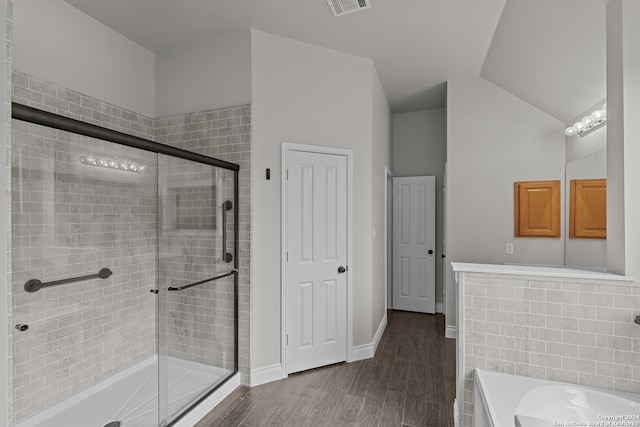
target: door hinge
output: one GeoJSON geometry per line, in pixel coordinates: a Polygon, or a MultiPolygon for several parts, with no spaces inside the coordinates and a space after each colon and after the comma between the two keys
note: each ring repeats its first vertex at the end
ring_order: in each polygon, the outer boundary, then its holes
{"type": "Polygon", "coordinates": [[[288,341],[288,333],[286,336],[286,344],[288,347],[289,342],[288,341]]]}

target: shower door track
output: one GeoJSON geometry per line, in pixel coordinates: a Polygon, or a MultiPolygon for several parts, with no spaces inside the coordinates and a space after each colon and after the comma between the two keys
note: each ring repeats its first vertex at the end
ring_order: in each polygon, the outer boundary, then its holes
{"type": "Polygon", "coordinates": [[[99,139],[144,150],[177,157],[234,171],[239,171],[239,165],[170,146],[120,132],[60,115],[13,102],[12,107],[12,118],[24,121],[99,139]]]}
{"type": "MultiPolygon", "coordinates": [[[[234,203],[236,207],[234,211],[234,249],[235,253],[233,271],[239,271],[239,240],[238,236],[239,226],[239,174],[240,165],[163,144],[110,129],[14,102],[12,102],[12,118],[23,121],[59,130],[66,131],[147,151],[179,158],[234,171],[234,203]]],[[[238,338],[239,274],[232,273],[234,277],[234,371],[218,384],[194,402],[169,423],[166,427],[171,427],[184,416],[219,389],[239,371],[238,338]]]]}

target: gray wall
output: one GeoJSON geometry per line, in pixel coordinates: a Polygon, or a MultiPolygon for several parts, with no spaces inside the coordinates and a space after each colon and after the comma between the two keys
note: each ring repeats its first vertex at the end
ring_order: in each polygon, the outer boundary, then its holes
{"type": "MultiPolygon", "coordinates": [[[[446,158],[447,143],[446,136],[446,109],[434,109],[409,113],[397,114],[393,115],[393,173],[395,177],[430,175],[436,175],[436,304],[442,304],[444,284],[443,265],[441,261],[442,245],[444,230],[444,199],[442,189],[444,185],[444,173],[446,158]]],[[[391,305],[391,296],[387,304],[391,305]]]]}
{"type": "MultiPolygon", "coordinates": [[[[508,263],[525,264],[564,265],[564,238],[514,238],[513,181],[556,180],[564,181],[565,155],[564,124],[552,117],[482,78],[452,80],[448,82],[447,109],[447,210],[446,232],[448,261],[500,264],[508,263]],[[514,242],[514,255],[505,255],[506,242],[514,242]]],[[[453,274],[449,266],[446,273],[446,300],[447,326],[455,325],[454,289],[453,274]]],[[[566,233],[562,225],[561,236],[566,233]]]]}
{"type": "Polygon", "coordinates": [[[372,272],[374,263],[383,263],[384,259],[372,259],[373,247],[372,179],[373,173],[373,64],[371,60],[350,55],[290,39],[252,30],[252,80],[253,134],[252,168],[253,172],[252,196],[253,210],[258,213],[253,219],[254,264],[253,271],[252,368],[272,367],[280,363],[280,307],[281,267],[279,246],[273,244],[281,241],[281,142],[301,143],[342,148],[353,149],[353,256],[349,271],[353,286],[353,330],[354,346],[371,344],[373,336],[372,319],[372,272]],[[271,181],[264,180],[265,168],[272,168],[271,181]]]}
{"type": "Polygon", "coordinates": [[[251,103],[251,46],[250,31],[245,31],[226,35],[159,52],[156,59],[156,117],[163,117],[251,103]]]}
{"type": "Polygon", "coordinates": [[[392,165],[392,117],[390,108],[384,91],[375,70],[372,66],[372,92],[373,96],[372,109],[373,137],[372,197],[372,205],[373,227],[375,231],[373,242],[372,301],[372,330],[374,334],[379,329],[381,322],[386,315],[385,299],[386,293],[385,285],[386,281],[385,274],[385,255],[386,249],[384,232],[385,228],[385,210],[386,168],[391,169],[392,165]]]}
{"type": "Polygon", "coordinates": [[[71,88],[87,95],[150,117],[155,117],[155,54],[147,50],[61,0],[21,0],[14,3],[14,68],[33,76],[37,76],[61,87],[71,88]]]}

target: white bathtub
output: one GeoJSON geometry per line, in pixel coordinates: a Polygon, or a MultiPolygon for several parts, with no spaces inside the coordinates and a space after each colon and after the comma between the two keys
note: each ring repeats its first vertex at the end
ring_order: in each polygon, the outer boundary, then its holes
{"type": "MultiPolygon", "coordinates": [[[[62,402],[20,422],[15,427],[102,427],[114,421],[121,421],[121,427],[158,427],[158,392],[157,357],[152,357],[62,402]]],[[[229,375],[230,371],[193,362],[169,357],[167,361],[168,369],[168,392],[160,395],[161,402],[169,397],[166,410],[170,420],[179,416],[185,406],[204,395],[213,385],[221,382],[229,375]]],[[[214,393],[176,423],[175,426],[192,426],[196,422],[239,385],[239,374],[235,375],[214,393]]]]}
{"type": "Polygon", "coordinates": [[[564,383],[484,371],[475,369],[474,374],[474,394],[473,398],[474,408],[474,427],[548,427],[571,426],[613,426],[636,427],[640,426],[640,395],[604,390],[564,383]]]}

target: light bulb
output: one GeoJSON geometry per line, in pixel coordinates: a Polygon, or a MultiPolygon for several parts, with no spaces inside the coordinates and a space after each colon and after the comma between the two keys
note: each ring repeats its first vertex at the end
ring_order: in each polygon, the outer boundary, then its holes
{"type": "Polygon", "coordinates": [[[576,130],[572,127],[568,127],[567,129],[566,127],[565,134],[567,136],[572,136],[576,135],[576,130]]]}
{"type": "Polygon", "coordinates": [[[591,116],[585,116],[581,121],[585,126],[586,128],[590,128],[594,123],[594,121],[591,116]]]}
{"type": "Polygon", "coordinates": [[[585,130],[586,127],[585,124],[580,121],[574,123],[573,127],[577,132],[581,132],[581,131],[585,130]]]}
{"type": "Polygon", "coordinates": [[[596,110],[591,114],[591,118],[596,122],[599,122],[603,120],[604,116],[604,114],[602,110],[596,110]]]}

